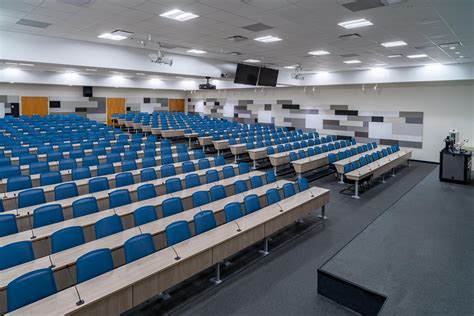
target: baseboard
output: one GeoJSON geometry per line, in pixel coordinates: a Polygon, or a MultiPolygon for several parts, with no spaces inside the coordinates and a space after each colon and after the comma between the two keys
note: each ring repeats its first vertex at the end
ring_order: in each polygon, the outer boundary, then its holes
{"type": "Polygon", "coordinates": [[[362,287],[349,281],[334,275],[324,270],[318,269],[318,294],[323,296],[335,302],[363,315],[378,315],[386,299],[386,296],[362,287]]]}

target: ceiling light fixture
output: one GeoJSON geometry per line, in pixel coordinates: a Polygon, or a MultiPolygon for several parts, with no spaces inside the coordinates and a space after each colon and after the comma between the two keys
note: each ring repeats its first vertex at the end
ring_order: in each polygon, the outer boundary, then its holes
{"type": "Polygon", "coordinates": [[[24,66],[33,67],[36,65],[29,63],[19,63],[20,66],[24,66]]]}
{"type": "Polygon", "coordinates": [[[136,75],[140,76],[144,76],[147,74],[138,72],[137,74],[136,72],[136,75]]]}
{"type": "Polygon", "coordinates": [[[345,62],[343,63],[350,64],[357,64],[362,62],[358,60],[347,60],[342,62],[345,62]]]}
{"type": "Polygon", "coordinates": [[[177,9],[176,9],[160,14],[160,16],[182,22],[183,21],[185,21],[199,17],[199,16],[189,12],[185,12],[181,10],[177,9]]]}
{"type": "Polygon", "coordinates": [[[203,54],[207,53],[206,51],[202,50],[195,49],[191,49],[187,51],[188,53],[203,54]]]}
{"type": "Polygon", "coordinates": [[[404,56],[401,54],[391,54],[393,55],[389,55],[386,57],[391,58],[398,58],[404,56]]]}
{"type": "Polygon", "coordinates": [[[407,44],[406,42],[402,41],[392,41],[394,42],[389,42],[381,43],[381,45],[388,48],[393,47],[406,46],[407,44]]]}
{"type": "Polygon", "coordinates": [[[17,63],[11,62],[5,62],[6,65],[17,65],[17,63]]]}
{"type": "Polygon", "coordinates": [[[259,63],[262,61],[255,59],[247,59],[245,60],[244,61],[244,62],[251,63],[259,63]]]}
{"type": "Polygon", "coordinates": [[[97,69],[87,68],[84,70],[94,72],[99,71],[97,69]]]}
{"type": "Polygon", "coordinates": [[[288,69],[294,69],[298,67],[298,65],[292,65],[290,66],[286,66],[283,68],[288,69]]]}
{"type": "Polygon", "coordinates": [[[358,20],[354,20],[338,23],[338,25],[347,29],[351,29],[360,27],[373,25],[373,23],[365,19],[356,19],[358,20]]]}
{"type": "Polygon", "coordinates": [[[97,37],[99,38],[107,39],[111,40],[118,41],[126,39],[128,37],[121,35],[116,35],[109,33],[105,33],[100,35],[97,37]]]}
{"type": "Polygon", "coordinates": [[[322,50],[317,50],[319,51],[311,51],[307,53],[310,55],[318,56],[329,55],[330,53],[330,52],[322,50]]]}
{"type": "Polygon", "coordinates": [[[425,54],[415,54],[413,55],[407,55],[407,58],[413,59],[418,58],[425,58],[429,56],[425,54]]]}
{"type": "Polygon", "coordinates": [[[277,37],[271,36],[266,36],[257,38],[253,39],[256,41],[265,42],[263,43],[268,43],[272,42],[281,41],[282,39],[277,37]]]}

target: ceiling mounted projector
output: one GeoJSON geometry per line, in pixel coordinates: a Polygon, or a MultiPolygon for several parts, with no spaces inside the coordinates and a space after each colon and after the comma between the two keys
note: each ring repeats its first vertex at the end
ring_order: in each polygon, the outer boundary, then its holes
{"type": "Polygon", "coordinates": [[[211,84],[209,81],[211,77],[205,77],[207,81],[205,84],[201,84],[199,85],[199,89],[206,90],[214,90],[216,89],[216,85],[211,84]]]}
{"type": "Polygon", "coordinates": [[[149,58],[151,62],[159,64],[163,64],[167,65],[172,66],[173,62],[173,60],[164,56],[161,52],[161,51],[156,52],[158,53],[151,53],[149,54],[149,58]]]}

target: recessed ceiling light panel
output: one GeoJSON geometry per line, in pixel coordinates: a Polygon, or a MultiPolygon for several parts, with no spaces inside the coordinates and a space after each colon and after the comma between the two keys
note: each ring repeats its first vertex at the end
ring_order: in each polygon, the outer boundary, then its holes
{"type": "Polygon", "coordinates": [[[186,52],[190,53],[199,54],[203,54],[207,53],[206,51],[202,50],[195,49],[191,49],[186,52]]]}
{"type": "Polygon", "coordinates": [[[358,60],[347,60],[342,62],[345,62],[343,63],[350,64],[357,64],[362,62],[358,60]]]}
{"type": "Polygon", "coordinates": [[[401,54],[391,54],[393,55],[389,55],[386,57],[391,58],[398,58],[404,56],[401,54]]]}
{"type": "Polygon", "coordinates": [[[418,58],[425,58],[429,56],[425,54],[415,54],[413,55],[407,55],[407,58],[413,59],[418,58]]]}
{"type": "Polygon", "coordinates": [[[176,9],[160,14],[160,16],[178,21],[183,22],[181,21],[185,21],[199,17],[199,16],[189,12],[185,12],[181,10],[177,9],[176,9]]]}
{"type": "Polygon", "coordinates": [[[329,55],[330,53],[330,52],[322,50],[317,50],[319,51],[311,51],[307,53],[310,55],[318,56],[329,55]]]}
{"type": "Polygon", "coordinates": [[[354,20],[338,23],[338,25],[347,29],[359,28],[360,27],[369,26],[373,25],[373,23],[365,19],[356,19],[358,20],[354,20]]]}
{"type": "Polygon", "coordinates": [[[406,42],[402,41],[392,41],[394,42],[389,42],[381,43],[381,45],[388,48],[393,47],[406,46],[407,44],[406,42]]]}
{"type": "Polygon", "coordinates": [[[116,35],[109,33],[105,33],[98,36],[98,38],[108,39],[111,40],[118,41],[123,40],[127,38],[128,37],[120,35],[116,35]]]}
{"type": "Polygon", "coordinates": [[[244,62],[251,63],[259,63],[262,61],[255,59],[247,59],[245,60],[244,61],[244,62]]]}
{"type": "Polygon", "coordinates": [[[263,43],[268,43],[272,42],[281,41],[282,39],[277,37],[271,36],[266,36],[257,38],[253,39],[256,41],[265,42],[263,43]]]}

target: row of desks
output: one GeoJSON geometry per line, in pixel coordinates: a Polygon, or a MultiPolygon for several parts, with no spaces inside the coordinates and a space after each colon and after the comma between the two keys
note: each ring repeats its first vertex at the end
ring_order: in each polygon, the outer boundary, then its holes
{"type": "Polygon", "coordinates": [[[216,228],[175,245],[174,247],[167,247],[139,260],[122,266],[100,276],[80,284],[77,287],[84,301],[82,305],[76,305],[77,297],[75,289],[70,287],[56,294],[14,311],[11,315],[37,314],[60,315],[72,314],[97,315],[101,314],[112,315],[119,314],[135,306],[198,273],[220,262],[226,258],[270,236],[277,231],[293,223],[318,208],[322,207],[329,202],[329,191],[321,188],[312,188],[282,201],[276,205],[267,206],[260,210],[229,223],[223,223],[216,228]],[[176,253],[180,255],[176,260],[176,253]]]}

